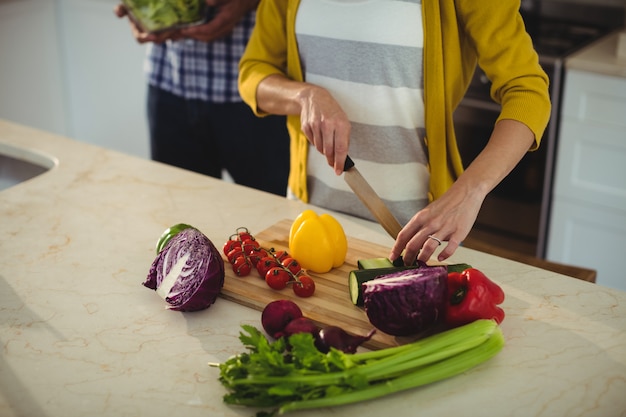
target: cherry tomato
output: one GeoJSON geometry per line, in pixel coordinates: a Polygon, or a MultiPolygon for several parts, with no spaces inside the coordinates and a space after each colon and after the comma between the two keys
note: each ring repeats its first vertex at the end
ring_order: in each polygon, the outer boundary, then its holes
{"type": "Polygon", "coordinates": [[[245,230],[246,231],[239,231],[238,233],[238,237],[240,241],[250,240],[254,240],[254,237],[250,234],[246,228],[241,228],[245,230]]]}
{"type": "Polygon", "coordinates": [[[294,292],[297,296],[305,298],[312,296],[315,291],[315,284],[311,277],[306,275],[298,276],[298,280],[293,283],[292,286],[294,292]]]}
{"type": "Polygon", "coordinates": [[[299,263],[294,259],[290,257],[287,257],[282,260],[281,259],[281,264],[286,268],[290,270],[294,275],[298,274],[301,270],[301,267],[299,263]]]}
{"type": "Polygon", "coordinates": [[[281,290],[285,288],[287,284],[291,279],[291,276],[289,272],[281,267],[273,267],[266,272],[265,279],[266,283],[273,289],[277,290],[281,290]]]}
{"type": "Polygon", "coordinates": [[[236,248],[241,246],[241,243],[237,240],[235,240],[231,238],[223,245],[223,252],[226,256],[232,250],[236,248]]]}
{"type": "Polygon", "coordinates": [[[273,256],[279,261],[281,261],[289,256],[289,254],[285,251],[276,251],[278,252],[273,252],[273,256]]]}
{"type": "Polygon", "coordinates": [[[249,275],[251,271],[252,266],[248,258],[242,255],[236,258],[232,264],[233,270],[236,274],[236,275],[241,277],[249,275]]]}
{"type": "Polygon", "coordinates": [[[264,258],[269,256],[268,252],[264,249],[259,247],[258,248],[254,248],[245,253],[247,254],[249,258],[253,265],[254,266],[256,267],[259,261],[264,258]]]}
{"type": "Polygon", "coordinates": [[[249,253],[251,250],[256,249],[260,247],[260,244],[255,240],[245,239],[247,240],[242,241],[241,248],[242,246],[244,253],[249,253]]]}
{"type": "Polygon", "coordinates": [[[243,250],[240,248],[235,248],[228,252],[227,257],[228,261],[232,264],[236,259],[244,254],[243,250]]]}
{"type": "Polygon", "coordinates": [[[269,256],[267,257],[262,258],[257,262],[256,267],[257,271],[258,271],[260,276],[264,278],[269,270],[272,268],[276,267],[280,267],[280,265],[278,261],[272,257],[269,256]]]}

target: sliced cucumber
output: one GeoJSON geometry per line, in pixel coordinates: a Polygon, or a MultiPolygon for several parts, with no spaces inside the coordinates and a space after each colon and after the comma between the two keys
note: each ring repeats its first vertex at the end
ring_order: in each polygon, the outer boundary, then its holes
{"type": "Polygon", "coordinates": [[[376,258],[362,259],[357,261],[357,265],[358,269],[368,269],[381,268],[394,267],[393,263],[387,258],[379,257],[381,258],[376,258]]]}
{"type": "Polygon", "coordinates": [[[446,264],[448,273],[453,272],[463,272],[465,269],[472,268],[472,266],[468,264],[464,263],[458,263],[456,264],[451,264],[447,265],[446,264]]]}
{"type": "MultiPolygon", "coordinates": [[[[363,259],[357,260],[357,265],[359,269],[372,269],[376,268],[399,267],[405,267],[404,262],[402,256],[400,256],[392,262],[392,261],[387,258],[382,257],[363,259]]],[[[418,266],[424,263],[421,263],[416,260],[412,266],[418,266]]]]}

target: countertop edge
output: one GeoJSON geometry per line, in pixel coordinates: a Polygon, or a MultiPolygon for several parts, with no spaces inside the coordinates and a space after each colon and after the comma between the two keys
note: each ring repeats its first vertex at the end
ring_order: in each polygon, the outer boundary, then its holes
{"type": "Polygon", "coordinates": [[[617,54],[618,43],[619,37],[623,32],[626,37],[626,29],[621,28],[601,38],[566,58],[565,63],[566,69],[571,70],[572,69],[586,71],[603,75],[622,77],[626,78],[626,57],[619,57],[617,54]]]}

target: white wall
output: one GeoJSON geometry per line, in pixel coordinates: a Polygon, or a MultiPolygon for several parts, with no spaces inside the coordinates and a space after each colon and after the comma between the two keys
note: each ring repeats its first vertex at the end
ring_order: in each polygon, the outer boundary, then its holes
{"type": "Polygon", "coordinates": [[[64,102],[64,89],[54,2],[31,0],[0,1],[0,117],[20,123],[37,127],[57,133],[66,133],[66,114],[64,102]]]}
{"type": "Polygon", "coordinates": [[[149,144],[145,111],[146,84],[142,69],[145,47],[136,43],[126,20],[119,19],[112,13],[117,0],[0,0],[0,118],[6,119],[145,158],[149,158],[149,144]]]}
{"type": "MultiPolygon", "coordinates": [[[[117,19],[112,10],[119,0],[0,0],[0,118],[6,119],[142,157],[149,157],[149,144],[145,111],[146,84],[142,71],[144,47],[134,41],[126,20],[117,19]]],[[[625,0],[566,0],[570,2],[610,5],[623,5],[625,0]]],[[[564,0],[541,0],[545,2],[558,2],[564,0]]]]}

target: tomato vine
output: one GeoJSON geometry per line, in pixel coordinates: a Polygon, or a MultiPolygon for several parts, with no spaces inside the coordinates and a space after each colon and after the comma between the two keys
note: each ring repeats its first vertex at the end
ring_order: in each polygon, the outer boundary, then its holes
{"type": "Polygon", "coordinates": [[[311,297],[315,291],[315,282],[301,266],[297,260],[292,257],[285,251],[277,251],[273,248],[263,248],[246,227],[239,227],[229,238],[223,246],[223,252],[236,275],[242,277],[250,275],[253,268],[257,270],[259,276],[263,278],[269,287],[276,290],[281,290],[290,285],[295,294],[300,297],[311,297]]]}

